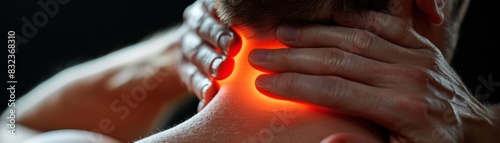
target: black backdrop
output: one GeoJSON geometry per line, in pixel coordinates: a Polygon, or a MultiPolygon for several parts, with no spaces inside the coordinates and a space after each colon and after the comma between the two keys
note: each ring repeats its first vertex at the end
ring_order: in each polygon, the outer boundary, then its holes
{"type": "MultiPolygon", "coordinates": [[[[54,16],[48,18],[48,22],[38,29],[38,33],[30,39],[28,43],[20,45],[16,57],[16,78],[18,82],[16,86],[17,99],[41,82],[49,78],[63,69],[109,53],[136,42],[158,30],[163,29],[181,22],[183,9],[193,1],[191,0],[168,1],[146,0],[137,1],[127,0],[108,0],[104,1],[90,0],[39,0],[44,2],[49,1],[69,2],[65,5],[59,4],[59,11],[54,16]]],[[[494,28],[497,24],[493,22],[498,16],[498,11],[492,7],[497,6],[496,1],[473,1],[471,5],[463,26],[462,34],[456,56],[452,64],[464,80],[470,90],[474,93],[476,89],[481,88],[479,93],[483,95],[487,94],[491,96],[482,96],[480,101],[498,101],[500,92],[500,86],[493,86],[489,88],[481,82],[481,78],[489,81],[490,76],[494,82],[500,82],[500,72],[493,68],[498,68],[499,64],[497,40],[499,32],[498,28],[494,28]]],[[[6,36],[8,30],[15,30],[17,34],[22,36],[21,27],[24,23],[21,18],[25,17],[31,21],[32,17],[42,10],[37,1],[21,0],[6,0],[1,2],[2,12],[1,22],[2,26],[2,35],[6,36]]],[[[0,104],[1,109],[6,108],[9,92],[4,90],[2,95],[4,100],[0,104]]],[[[8,49],[4,47],[4,58],[8,49]]],[[[7,80],[7,75],[3,78],[7,80]]]]}

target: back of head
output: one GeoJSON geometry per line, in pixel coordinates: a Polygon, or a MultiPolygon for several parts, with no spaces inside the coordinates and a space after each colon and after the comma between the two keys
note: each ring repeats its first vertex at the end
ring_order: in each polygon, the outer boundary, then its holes
{"type": "Polygon", "coordinates": [[[345,13],[360,12],[370,10],[382,11],[387,9],[389,0],[217,0],[215,4],[218,14],[222,21],[232,26],[242,26],[248,29],[244,31],[250,35],[259,35],[258,37],[252,36],[252,38],[272,38],[274,35],[274,31],[278,25],[284,22],[305,23],[335,24],[338,16],[345,15],[345,13]]]}
{"type": "MultiPolygon", "coordinates": [[[[215,5],[218,15],[222,21],[231,26],[243,27],[243,34],[252,39],[275,39],[275,31],[279,25],[285,22],[298,23],[314,23],[332,25],[336,25],[337,21],[347,18],[346,14],[359,13],[369,10],[379,11],[385,13],[390,13],[392,7],[403,1],[400,0],[215,0],[215,5]]],[[[443,53],[450,60],[457,44],[460,26],[469,0],[449,0],[446,5],[448,10],[444,11],[445,20],[444,25],[440,27],[444,32],[443,36],[436,37],[437,34],[423,35],[432,41],[443,53]]],[[[420,34],[431,33],[419,31],[420,34]]],[[[420,13],[416,10],[414,14],[417,15],[420,13]]],[[[408,3],[417,3],[415,0],[408,3]]],[[[420,23],[426,23],[428,22],[420,21],[420,23]]],[[[425,1],[430,3],[435,1],[425,1]]],[[[426,19],[418,19],[420,20],[428,20],[426,19]]],[[[418,20],[411,20],[414,22],[418,20]]],[[[423,29],[424,31],[430,29],[423,29]]]]}

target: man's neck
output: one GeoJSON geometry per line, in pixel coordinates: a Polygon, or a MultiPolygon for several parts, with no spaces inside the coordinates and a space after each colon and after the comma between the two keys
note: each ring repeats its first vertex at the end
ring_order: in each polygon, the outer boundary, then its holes
{"type": "MultiPolygon", "coordinates": [[[[264,40],[256,38],[250,38],[246,35],[238,28],[232,28],[241,36],[242,42],[242,46],[238,54],[234,58],[234,67],[231,72],[230,76],[225,79],[217,81],[221,90],[231,90],[239,93],[239,95],[243,94],[254,96],[255,100],[259,101],[261,106],[263,106],[267,104],[272,105],[282,105],[286,107],[295,107],[306,108],[305,105],[288,101],[273,99],[265,95],[257,90],[255,86],[255,81],[258,76],[264,74],[270,74],[259,70],[251,66],[248,60],[248,57],[251,51],[258,48],[263,49],[273,49],[286,48],[288,47],[277,40],[264,40]],[[230,88],[227,87],[230,86],[230,88]]],[[[224,70],[231,70],[229,69],[221,69],[224,70]]]]}
{"type": "Polygon", "coordinates": [[[235,66],[231,74],[228,78],[218,81],[220,88],[218,93],[210,103],[200,112],[188,120],[173,128],[149,138],[146,142],[166,141],[169,142],[285,142],[289,143],[296,142],[319,142],[329,135],[340,132],[349,132],[362,134],[376,138],[377,133],[368,122],[360,119],[345,116],[326,110],[319,110],[319,108],[314,106],[271,98],[259,92],[255,86],[255,79],[261,74],[266,74],[254,68],[249,64],[248,57],[251,50],[258,48],[265,48],[272,49],[287,47],[277,41],[249,40],[242,34],[242,46],[240,51],[234,58],[235,66]]]}

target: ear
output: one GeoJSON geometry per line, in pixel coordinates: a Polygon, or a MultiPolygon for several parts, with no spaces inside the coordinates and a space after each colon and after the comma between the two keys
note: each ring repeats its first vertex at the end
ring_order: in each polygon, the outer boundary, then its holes
{"type": "Polygon", "coordinates": [[[432,23],[436,25],[440,25],[443,23],[444,19],[444,15],[443,10],[447,0],[416,0],[417,7],[423,12],[424,12],[426,16],[432,23]]]}

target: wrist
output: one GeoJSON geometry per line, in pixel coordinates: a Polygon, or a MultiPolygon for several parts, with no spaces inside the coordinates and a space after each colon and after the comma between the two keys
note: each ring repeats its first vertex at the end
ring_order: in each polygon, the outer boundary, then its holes
{"type": "Polygon", "coordinates": [[[492,142],[499,141],[500,139],[500,106],[486,106],[485,108],[487,114],[488,115],[483,118],[485,119],[477,120],[464,120],[464,124],[465,142],[492,142]]]}

